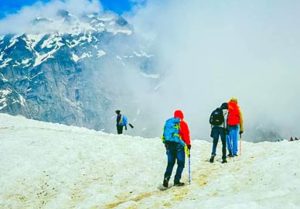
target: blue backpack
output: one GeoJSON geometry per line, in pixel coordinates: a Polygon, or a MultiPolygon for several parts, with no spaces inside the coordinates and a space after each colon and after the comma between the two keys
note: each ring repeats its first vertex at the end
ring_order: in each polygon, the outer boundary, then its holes
{"type": "Polygon", "coordinates": [[[123,114],[120,122],[120,124],[123,126],[127,126],[128,121],[126,116],[124,115],[123,114]]]}
{"type": "Polygon", "coordinates": [[[178,118],[169,118],[165,123],[164,127],[163,136],[162,138],[164,143],[167,142],[175,142],[179,143],[183,145],[186,144],[181,139],[179,133],[180,123],[180,119],[178,118]]]}

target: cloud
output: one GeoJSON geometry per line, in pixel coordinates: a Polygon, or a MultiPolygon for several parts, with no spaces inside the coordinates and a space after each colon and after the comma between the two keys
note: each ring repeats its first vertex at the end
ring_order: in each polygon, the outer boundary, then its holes
{"type": "Polygon", "coordinates": [[[98,0],[64,0],[66,1],[58,0],[54,0],[47,3],[38,2],[31,6],[25,6],[19,11],[15,14],[9,15],[0,21],[0,34],[5,34],[10,33],[17,34],[29,32],[32,32],[32,21],[37,17],[41,18],[53,19],[57,19],[57,12],[60,10],[66,10],[73,14],[77,16],[87,13],[100,12],[102,9],[102,7],[98,0]]]}
{"type": "Polygon", "coordinates": [[[257,140],[263,131],[266,138],[274,132],[284,137],[300,134],[300,128],[297,121],[300,117],[299,77],[300,35],[300,30],[298,26],[300,22],[300,2],[292,0],[286,1],[276,1],[271,4],[267,1],[224,1],[220,2],[212,1],[187,1],[183,4],[181,0],[163,1],[153,1],[148,2],[145,8],[138,11],[131,17],[130,21],[135,27],[135,31],[148,40],[158,60],[156,68],[165,76],[159,91],[154,93],[160,97],[153,104],[157,109],[157,113],[160,123],[165,120],[166,112],[170,117],[175,108],[182,108],[186,114],[186,119],[190,123],[192,136],[199,138],[209,138],[209,127],[208,119],[210,112],[224,101],[228,101],[232,96],[237,97],[245,119],[245,137],[252,140],[257,140]]]}

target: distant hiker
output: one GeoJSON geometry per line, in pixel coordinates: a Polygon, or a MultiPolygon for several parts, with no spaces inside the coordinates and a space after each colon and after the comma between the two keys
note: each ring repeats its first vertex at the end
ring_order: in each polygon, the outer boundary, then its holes
{"type": "Polygon", "coordinates": [[[189,151],[191,148],[189,128],[186,122],[183,120],[184,116],[182,110],[176,110],[173,117],[169,119],[165,122],[163,135],[162,140],[165,145],[168,162],[164,176],[163,185],[164,187],[168,187],[169,180],[172,174],[172,172],[176,159],[177,161],[177,168],[176,173],[174,179],[174,186],[182,186],[185,184],[180,181],[181,177],[185,164],[185,145],[189,151]]]}
{"type": "Polygon", "coordinates": [[[115,113],[117,114],[116,121],[117,132],[118,134],[122,134],[123,132],[123,131],[124,126],[126,131],[127,129],[127,117],[123,115],[122,115],[120,110],[116,110],[115,113]]]}
{"type": "Polygon", "coordinates": [[[216,154],[217,145],[219,140],[219,136],[220,136],[222,143],[222,163],[227,163],[226,156],[226,130],[227,126],[226,124],[228,109],[228,104],[224,102],[221,106],[216,109],[211,113],[209,121],[211,125],[211,133],[210,135],[213,139],[213,144],[210,162],[213,163],[215,158],[216,154]]]}
{"type": "Polygon", "coordinates": [[[117,115],[116,122],[117,132],[118,134],[122,134],[123,132],[123,130],[124,126],[126,131],[127,129],[127,123],[131,128],[135,128],[134,127],[131,123],[128,123],[128,120],[126,116],[121,114],[121,111],[120,110],[116,110],[115,112],[117,115]]]}
{"type": "Polygon", "coordinates": [[[292,136],[289,141],[295,141],[300,140],[296,137],[295,136],[294,140],[292,136]]]}
{"type": "Polygon", "coordinates": [[[241,111],[238,105],[238,102],[236,98],[231,98],[229,102],[228,103],[228,108],[227,125],[227,129],[228,133],[227,138],[227,145],[229,153],[228,157],[233,157],[238,155],[238,137],[244,132],[243,125],[243,119],[241,111]]]}

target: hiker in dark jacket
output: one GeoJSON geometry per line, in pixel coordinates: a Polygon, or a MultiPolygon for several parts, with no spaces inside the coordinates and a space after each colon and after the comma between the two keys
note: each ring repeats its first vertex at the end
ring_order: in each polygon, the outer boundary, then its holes
{"type": "Polygon", "coordinates": [[[118,134],[122,134],[123,132],[123,130],[124,126],[126,131],[127,129],[127,124],[123,122],[127,122],[125,121],[124,120],[124,115],[123,117],[120,110],[116,110],[115,113],[117,114],[116,121],[117,132],[118,134]]]}
{"type": "Polygon", "coordinates": [[[210,117],[211,129],[211,133],[210,135],[213,139],[212,153],[211,154],[210,162],[213,163],[216,155],[217,146],[218,142],[220,136],[222,143],[222,163],[227,163],[226,156],[226,135],[227,123],[226,125],[228,110],[228,105],[227,103],[223,103],[220,107],[213,111],[210,117]]]}

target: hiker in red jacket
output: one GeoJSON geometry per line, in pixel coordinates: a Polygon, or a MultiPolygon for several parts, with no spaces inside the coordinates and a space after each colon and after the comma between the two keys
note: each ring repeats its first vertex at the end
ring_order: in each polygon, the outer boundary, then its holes
{"type": "Polygon", "coordinates": [[[164,144],[165,144],[168,161],[167,167],[164,175],[163,186],[167,188],[170,177],[171,177],[173,168],[176,160],[177,160],[177,168],[176,173],[174,179],[174,186],[182,186],[185,184],[180,181],[182,173],[185,163],[185,145],[189,149],[191,148],[190,137],[189,129],[187,123],[183,120],[184,116],[182,110],[176,110],[173,117],[167,120],[164,127],[164,131],[162,139],[164,144]]]}
{"type": "Polygon", "coordinates": [[[227,145],[229,153],[229,155],[227,156],[232,157],[237,156],[238,150],[238,134],[240,134],[240,137],[243,132],[244,132],[243,125],[243,119],[241,111],[238,105],[237,99],[235,98],[231,98],[231,99],[228,103],[228,109],[227,126],[228,130],[227,141],[227,145]]]}

